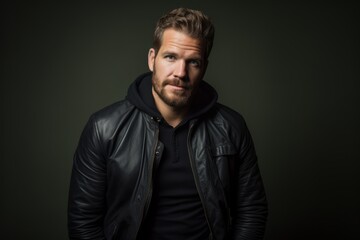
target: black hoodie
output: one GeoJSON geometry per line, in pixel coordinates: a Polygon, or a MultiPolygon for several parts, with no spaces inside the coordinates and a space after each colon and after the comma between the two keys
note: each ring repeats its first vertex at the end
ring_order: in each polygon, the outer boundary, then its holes
{"type": "Polygon", "coordinates": [[[196,96],[193,100],[188,116],[175,128],[166,123],[157,109],[152,94],[152,84],[151,73],[147,73],[138,77],[135,81],[129,88],[127,98],[129,101],[142,111],[150,115],[159,119],[159,139],[164,145],[164,151],[153,179],[153,192],[152,199],[149,210],[140,232],[138,239],[170,239],[174,240],[181,239],[193,240],[209,239],[209,231],[201,201],[198,194],[195,183],[190,164],[187,146],[187,139],[189,127],[189,121],[196,118],[204,117],[209,110],[213,107],[217,100],[217,93],[210,85],[202,81],[196,96]]]}

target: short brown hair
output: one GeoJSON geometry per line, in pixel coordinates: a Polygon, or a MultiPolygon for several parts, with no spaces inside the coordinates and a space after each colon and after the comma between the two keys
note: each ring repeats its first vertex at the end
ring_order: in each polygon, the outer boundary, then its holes
{"type": "Polygon", "coordinates": [[[209,17],[200,11],[184,8],[178,8],[169,12],[160,18],[157,23],[154,34],[153,43],[153,47],[157,53],[162,43],[162,37],[165,30],[171,28],[185,33],[194,38],[202,40],[205,45],[205,59],[207,59],[210,54],[212,48],[214,37],[214,27],[209,17]]]}

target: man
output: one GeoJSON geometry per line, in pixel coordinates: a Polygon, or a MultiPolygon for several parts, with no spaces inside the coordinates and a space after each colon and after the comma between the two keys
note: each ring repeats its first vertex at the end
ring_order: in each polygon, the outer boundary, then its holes
{"type": "Polygon", "coordinates": [[[223,239],[263,239],[267,213],[267,205],[263,186],[251,137],[243,119],[238,113],[218,103],[216,91],[202,79],[205,73],[214,35],[214,28],[208,17],[198,11],[180,8],[168,13],[158,21],[154,35],[154,43],[148,54],[148,64],[151,72],[139,76],[129,88],[126,99],[107,107],[91,116],[82,134],[75,155],[70,190],[68,219],[70,239],[182,239],[186,240],[223,239]]]}

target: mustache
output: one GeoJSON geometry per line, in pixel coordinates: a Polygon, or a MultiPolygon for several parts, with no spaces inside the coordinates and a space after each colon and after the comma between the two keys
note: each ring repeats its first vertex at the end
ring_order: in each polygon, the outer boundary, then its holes
{"type": "Polygon", "coordinates": [[[180,87],[187,89],[191,88],[190,87],[188,83],[183,81],[179,79],[167,79],[163,82],[163,86],[168,85],[170,85],[180,87]]]}

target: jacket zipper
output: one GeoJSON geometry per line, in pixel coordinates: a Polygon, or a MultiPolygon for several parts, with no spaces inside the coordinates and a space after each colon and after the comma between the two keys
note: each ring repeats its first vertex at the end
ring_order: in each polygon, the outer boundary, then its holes
{"type": "MultiPolygon", "coordinates": [[[[153,166],[158,144],[159,129],[157,125],[155,136],[156,142],[154,146],[155,146],[152,153],[150,169],[149,178],[148,190],[146,195],[145,202],[142,206],[143,206],[142,213],[143,213],[142,218],[140,222],[140,226],[138,228],[136,233],[135,238],[136,239],[142,224],[146,216],[150,205],[153,187],[153,166]]],[[[155,118],[152,119],[155,120],[159,123],[159,119],[155,118]]]]}
{"type": "Polygon", "coordinates": [[[156,139],[155,147],[153,150],[153,154],[152,154],[150,170],[149,176],[149,184],[148,189],[149,189],[146,197],[146,201],[144,206],[144,210],[143,219],[146,216],[150,205],[152,193],[153,187],[153,172],[154,162],[156,155],[158,145],[158,141],[159,129],[157,128],[155,133],[156,139]]]}
{"type": "Polygon", "coordinates": [[[200,190],[198,176],[194,168],[194,164],[192,148],[191,147],[190,139],[192,132],[192,128],[193,130],[194,123],[191,123],[190,125],[188,137],[187,142],[188,152],[189,154],[190,164],[194,178],[196,187],[202,204],[206,220],[210,231],[210,235],[213,236],[209,239],[214,239],[213,235],[213,231],[208,218],[207,210],[204,203],[204,198],[201,191],[200,190]]]}

